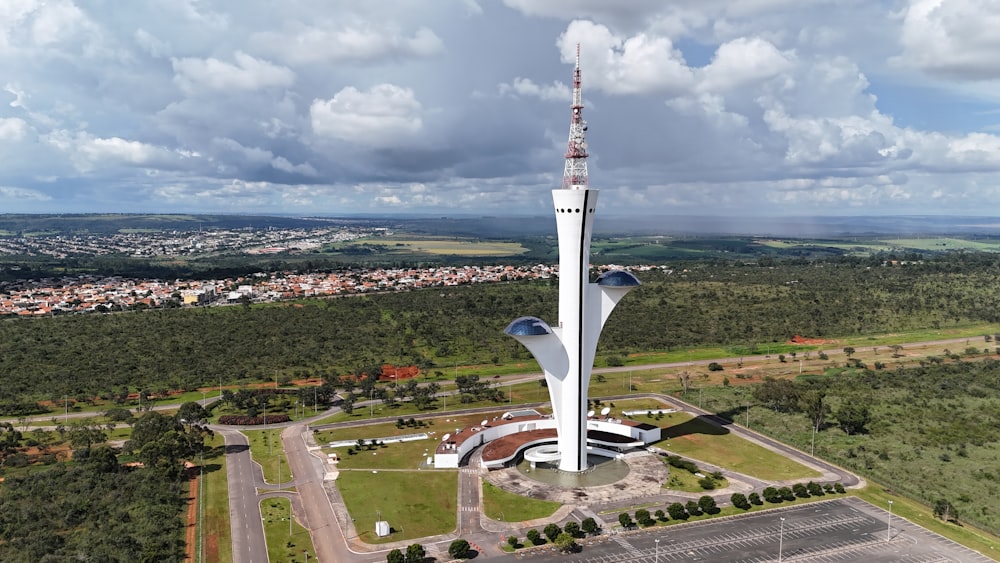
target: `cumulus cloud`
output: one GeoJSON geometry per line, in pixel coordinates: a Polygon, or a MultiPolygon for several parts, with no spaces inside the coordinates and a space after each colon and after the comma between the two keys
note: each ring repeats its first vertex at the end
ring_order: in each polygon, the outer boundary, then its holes
{"type": "Polygon", "coordinates": [[[904,51],[899,60],[904,63],[914,65],[929,73],[968,80],[983,80],[1000,78],[1000,68],[996,63],[997,53],[1000,49],[1000,34],[996,33],[1000,25],[1000,4],[990,0],[910,0],[904,16],[900,39],[904,51]]]}
{"type": "Polygon", "coordinates": [[[313,131],[319,136],[354,142],[376,147],[391,147],[407,143],[423,128],[422,107],[412,89],[389,84],[379,84],[363,92],[351,86],[345,87],[329,100],[315,99],[310,107],[310,116],[313,131]]]}
{"type": "Polygon", "coordinates": [[[216,58],[173,58],[172,63],[175,74],[175,81],[186,92],[193,93],[203,90],[221,91],[234,90],[255,90],[271,87],[288,87],[294,82],[295,74],[291,69],[256,58],[238,50],[234,55],[234,63],[225,62],[216,58]]]}

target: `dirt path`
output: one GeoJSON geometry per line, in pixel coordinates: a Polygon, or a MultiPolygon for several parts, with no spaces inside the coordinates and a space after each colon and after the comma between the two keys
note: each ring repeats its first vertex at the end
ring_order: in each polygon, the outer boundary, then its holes
{"type": "Polygon", "coordinates": [[[188,499],[189,500],[186,522],[186,539],[185,562],[194,562],[196,554],[197,544],[198,505],[199,478],[197,474],[192,472],[192,476],[190,480],[190,493],[188,499]]]}

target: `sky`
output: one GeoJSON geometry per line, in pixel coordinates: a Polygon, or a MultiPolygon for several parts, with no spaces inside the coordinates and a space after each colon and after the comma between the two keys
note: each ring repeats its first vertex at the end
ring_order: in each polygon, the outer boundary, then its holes
{"type": "Polygon", "coordinates": [[[1,0],[0,10],[0,213],[274,213],[336,216],[353,214],[546,215],[552,212],[551,190],[560,186],[568,133],[575,48],[580,44],[591,187],[601,189],[600,208],[607,213],[736,217],[844,215],[991,215],[1000,201],[1000,5],[996,0],[445,0],[128,0],[1,0]]]}

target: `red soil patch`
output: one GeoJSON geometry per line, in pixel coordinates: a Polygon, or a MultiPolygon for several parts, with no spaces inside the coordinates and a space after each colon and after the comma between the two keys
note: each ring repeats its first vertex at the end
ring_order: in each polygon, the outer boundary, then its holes
{"type": "Polygon", "coordinates": [[[395,366],[390,364],[382,365],[382,373],[378,381],[395,381],[418,377],[420,372],[418,366],[395,366]]]}
{"type": "Polygon", "coordinates": [[[834,342],[829,340],[816,338],[807,338],[799,335],[795,335],[787,341],[788,344],[807,345],[816,345],[831,344],[834,342]]]}
{"type": "Polygon", "coordinates": [[[198,477],[196,473],[191,472],[192,474],[190,481],[190,495],[188,499],[188,508],[186,522],[186,538],[185,561],[195,561],[195,554],[197,534],[198,481],[198,477]]]}

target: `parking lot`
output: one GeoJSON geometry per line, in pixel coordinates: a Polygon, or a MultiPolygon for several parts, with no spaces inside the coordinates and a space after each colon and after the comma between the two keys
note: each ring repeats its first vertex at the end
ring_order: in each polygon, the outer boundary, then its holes
{"type": "Polygon", "coordinates": [[[897,517],[892,518],[890,531],[887,511],[851,497],[728,518],[610,536],[599,543],[586,546],[578,553],[569,556],[544,553],[523,557],[538,561],[556,560],[568,563],[613,563],[626,562],[649,563],[684,561],[702,561],[742,563],[773,561],[782,561],[837,562],[850,561],[883,562],[905,561],[921,563],[967,562],[985,562],[994,561],[897,517]]]}

